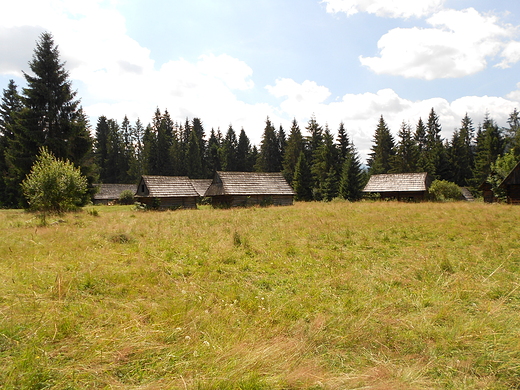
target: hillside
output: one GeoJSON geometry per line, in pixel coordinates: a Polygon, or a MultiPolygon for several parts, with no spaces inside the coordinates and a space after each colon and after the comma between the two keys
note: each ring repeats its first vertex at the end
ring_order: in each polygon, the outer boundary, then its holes
{"type": "Polygon", "coordinates": [[[0,211],[0,384],[3,389],[166,389],[507,389],[520,387],[520,207],[479,203],[407,204],[389,202],[298,203],[291,207],[220,210],[207,209],[166,212],[140,212],[128,207],[98,207],[52,219],[50,225],[41,228],[35,215],[13,210],[0,211]]]}

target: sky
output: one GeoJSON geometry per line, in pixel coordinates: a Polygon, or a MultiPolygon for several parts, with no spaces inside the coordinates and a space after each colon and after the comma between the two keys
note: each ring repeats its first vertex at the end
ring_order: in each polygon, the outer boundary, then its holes
{"type": "Polygon", "coordinates": [[[201,118],[207,135],[213,127],[225,133],[231,124],[237,133],[243,128],[253,143],[259,145],[267,116],[276,127],[282,126],[288,135],[292,120],[296,119],[305,136],[307,123],[312,116],[335,134],[342,121],[363,160],[367,156],[381,114],[395,136],[404,121],[414,127],[420,117],[426,120],[432,107],[439,116],[444,138],[449,139],[467,112],[477,128],[487,113],[500,126],[507,126],[507,117],[520,103],[520,2],[515,0],[337,0],[19,0],[2,4],[0,16],[0,89],[6,89],[10,78],[21,88],[25,86],[24,72],[31,74],[29,64],[41,32],[52,33],[74,88],[93,129],[101,115],[121,122],[125,115],[134,123],[138,118],[146,125],[150,122],[157,108],[182,124],[186,119],[201,118]]]}

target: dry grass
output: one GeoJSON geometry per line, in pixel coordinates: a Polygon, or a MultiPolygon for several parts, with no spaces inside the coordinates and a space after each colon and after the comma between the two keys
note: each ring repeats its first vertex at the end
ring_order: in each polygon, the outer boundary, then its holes
{"type": "Polygon", "coordinates": [[[99,207],[97,212],[70,214],[42,228],[34,216],[20,211],[0,211],[0,355],[2,388],[232,389],[520,389],[520,208],[474,203],[421,204],[332,202],[328,203],[297,203],[294,207],[162,212],[138,212],[129,207],[99,207]]]}

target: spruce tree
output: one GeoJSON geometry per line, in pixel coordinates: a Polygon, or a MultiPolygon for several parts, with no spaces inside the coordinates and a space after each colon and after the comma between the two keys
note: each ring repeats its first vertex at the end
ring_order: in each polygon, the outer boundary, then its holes
{"type": "Polygon", "coordinates": [[[359,157],[354,145],[350,144],[348,151],[341,168],[341,176],[339,184],[338,195],[342,198],[351,201],[361,200],[363,187],[365,183],[364,176],[359,157]]]}
{"type": "Polygon", "coordinates": [[[278,137],[275,129],[268,116],[266,120],[266,124],[264,129],[257,162],[255,166],[255,170],[261,172],[281,172],[281,158],[279,137],[278,137]]]}
{"type": "Polygon", "coordinates": [[[220,149],[220,160],[224,171],[237,171],[237,150],[238,144],[235,132],[231,124],[229,125],[228,130],[225,137],[222,142],[222,145],[220,149]]]}
{"type": "Polygon", "coordinates": [[[297,122],[295,118],[293,120],[291,128],[287,141],[283,160],[282,165],[283,170],[283,174],[287,181],[291,184],[294,177],[294,173],[297,162],[301,152],[304,150],[304,142],[302,134],[297,122]]]}
{"type": "Polygon", "coordinates": [[[221,146],[220,141],[217,136],[213,128],[212,127],[208,143],[206,153],[206,165],[211,176],[216,171],[222,170],[222,167],[220,157],[220,150],[221,146]]]}
{"type": "Polygon", "coordinates": [[[331,199],[337,195],[337,183],[339,180],[339,175],[336,164],[337,162],[337,151],[335,146],[333,137],[327,125],[322,135],[322,143],[314,150],[311,168],[313,183],[313,191],[315,200],[320,200],[323,198],[327,198],[331,199]]]}
{"type": "Polygon", "coordinates": [[[474,188],[478,188],[487,178],[491,172],[491,166],[503,152],[503,140],[498,127],[494,121],[486,113],[482,127],[477,131],[475,161],[473,173],[473,178],[470,182],[474,188]]]}
{"type": "Polygon", "coordinates": [[[39,37],[32,59],[29,63],[33,76],[23,72],[27,85],[23,90],[21,97],[23,108],[16,116],[16,120],[13,129],[13,139],[9,143],[6,155],[9,166],[9,175],[16,187],[29,171],[38,153],[40,147],[44,146],[59,159],[67,159],[77,166],[89,163],[83,159],[90,151],[92,142],[85,117],[80,110],[80,101],[76,99],[76,93],[72,88],[68,73],[60,59],[59,51],[51,34],[46,32],[39,37]]]}
{"type": "Polygon", "coordinates": [[[403,121],[398,134],[398,142],[395,148],[395,153],[391,159],[391,168],[390,173],[405,173],[416,172],[417,152],[416,144],[413,138],[411,126],[403,121]]]}
{"type": "Polygon", "coordinates": [[[394,153],[395,141],[382,115],[381,115],[374,137],[373,142],[367,163],[370,174],[384,174],[389,172],[391,168],[391,160],[394,153]]]}
{"type": "Polygon", "coordinates": [[[302,151],[299,157],[295,168],[294,177],[292,182],[295,193],[295,199],[299,201],[311,201],[313,197],[312,190],[312,185],[311,174],[309,166],[304,152],[302,151]]]}
{"type": "Polygon", "coordinates": [[[251,159],[251,146],[250,141],[246,134],[245,130],[242,128],[240,132],[237,147],[237,171],[244,172],[249,172],[253,171],[254,163],[251,159]]]}
{"type": "Polygon", "coordinates": [[[14,207],[17,203],[17,196],[19,192],[17,189],[10,185],[9,170],[6,158],[6,153],[10,143],[14,139],[13,129],[16,119],[16,115],[21,111],[22,107],[21,99],[18,93],[17,86],[13,80],[10,80],[7,89],[4,90],[0,106],[0,207],[14,207]]]}

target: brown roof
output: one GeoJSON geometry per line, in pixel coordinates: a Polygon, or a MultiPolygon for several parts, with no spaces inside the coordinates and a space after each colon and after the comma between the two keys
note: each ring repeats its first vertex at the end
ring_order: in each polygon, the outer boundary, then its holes
{"type": "Polygon", "coordinates": [[[206,192],[205,196],[234,195],[294,195],[294,191],[281,173],[249,172],[225,172],[220,171],[216,172],[212,183],[206,192]]]}
{"type": "Polygon", "coordinates": [[[98,187],[98,192],[94,196],[94,200],[114,200],[119,199],[120,194],[125,190],[129,190],[135,193],[137,188],[136,184],[94,184],[94,187],[98,187]]]}
{"type": "Polygon", "coordinates": [[[431,180],[427,173],[411,173],[389,174],[372,175],[364,189],[363,192],[409,192],[426,191],[431,183],[431,180]]]}
{"type": "Polygon", "coordinates": [[[520,184],[520,161],[509,173],[500,184],[499,187],[502,188],[506,188],[507,185],[516,184],[520,184]]]}
{"type": "Polygon", "coordinates": [[[191,179],[192,183],[194,187],[197,192],[201,197],[205,195],[205,193],[211,184],[212,183],[212,179],[191,179]]]}
{"type": "Polygon", "coordinates": [[[173,197],[197,197],[199,196],[190,179],[185,176],[142,176],[136,195],[140,197],[154,197],[158,198],[173,197]],[[144,193],[140,190],[143,183],[145,184],[147,191],[144,193]]]}

